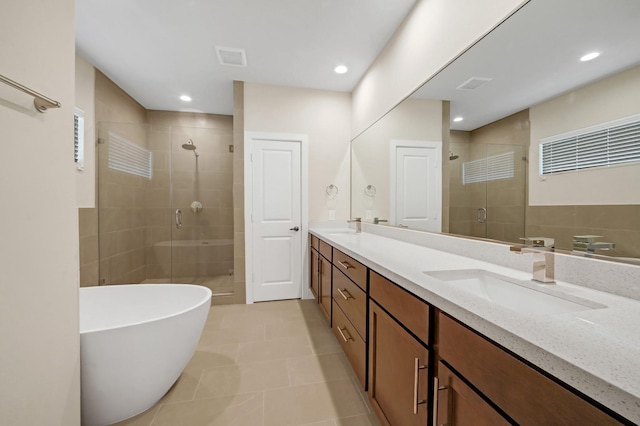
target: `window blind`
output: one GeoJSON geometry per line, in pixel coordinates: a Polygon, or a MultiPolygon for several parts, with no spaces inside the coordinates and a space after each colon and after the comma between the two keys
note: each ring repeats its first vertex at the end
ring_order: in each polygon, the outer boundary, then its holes
{"type": "Polygon", "coordinates": [[[78,164],[78,166],[82,166],[84,159],[84,116],[82,110],[75,108],[74,115],[74,162],[78,164]]]}
{"type": "Polygon", "coordinates": [[[151,180],[153,173],[153,153],[126,139],[114,133],[109,133],[108,168],[143,177],[151,180]]]}
{"type": "Polygon", "coordinates": [[[514,152],[509,152],[463,163],[462,171],[463,177],[463,184],[467,184],[502,179],[514,178],[514,152]]]}
{"type": "Polygon", "coordinates": [[[544,175],[596,167],[602,167],[634,162],[640,162],[640,115],[607,123],[570,133],[543,139],[540,144],[540,174],[544,175]]]}

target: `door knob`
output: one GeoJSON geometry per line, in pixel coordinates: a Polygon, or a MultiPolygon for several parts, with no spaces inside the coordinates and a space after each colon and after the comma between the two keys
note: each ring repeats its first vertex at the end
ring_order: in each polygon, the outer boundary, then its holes
{"type": "Polygon", "coordinates": [[[295,231],[297,231],[295,232],[299,231],[300,228],[298,226],[294,226],[296,227],[290,228],[290,230],[295,231]]]}

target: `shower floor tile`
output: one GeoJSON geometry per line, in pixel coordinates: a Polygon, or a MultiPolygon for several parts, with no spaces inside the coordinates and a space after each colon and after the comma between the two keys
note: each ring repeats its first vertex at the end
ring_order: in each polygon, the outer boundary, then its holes
{"type": "Polygon", "coordinates": [[[147,279],[142,282],[144,284],[161,284],[168,283],[191,284],[204,286],[210,288],[214,295],[222,295],[233,294],[234,290],[234,279],[233,275],[219,275],[215,276],[195,277],[177,277],[172,280],[168,278],[163,278],[147,279]]]}
{"type": "Polygon", "coordinates": [[[361,390],[340,346],[322,317],[319,306],[312,300],[292,300],[242,305],[212,305],[199,346],[179,381],[156,405],[140,415],[117,424],[117,426],[147,426],[170,425],[200,426],[211,425],[240,425],[263,426],[269,425],[374,426],[380,425],[368,404],[366,393],[361,390]],[[263,359],[253,359],[253,354],[264,354],[263,359]]]}

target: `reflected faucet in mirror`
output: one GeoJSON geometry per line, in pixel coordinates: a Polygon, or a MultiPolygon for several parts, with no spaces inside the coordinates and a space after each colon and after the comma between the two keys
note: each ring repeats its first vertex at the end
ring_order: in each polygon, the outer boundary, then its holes
{"type": "Polygon", "coordinates": [[[585,252],[588,254],[594,254],[598,250],[610,250],[615,248],[615,243],[607,242],[595,241],[599,238],[602,238],[602,236],[592,235],[580,235],[578,236],[573,236],[573,250],[576,251],[585,252]]]}
{"type": "Polygon", "coordinates": [[[510,251],[517,253],[515,254],[533,253],[533,260],[532,269],[533,275],[532,280],[544,284],[555,284],[555,278],[554,238],[536,237],[534,238],[521,238],[526,243],[523,245],[518,245],[510,246],[510,251]]]}

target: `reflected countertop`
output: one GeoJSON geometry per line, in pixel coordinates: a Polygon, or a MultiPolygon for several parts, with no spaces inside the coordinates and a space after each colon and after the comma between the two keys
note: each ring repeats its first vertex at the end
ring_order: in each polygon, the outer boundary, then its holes
{"type": "MultiPolygon", "coordinates": [[[[553,286],[553,290],[600,304],[607,307],[566,313],[544,315],[522,312],[497,305],[435,278],[423,272],[462,269],[480,269],[519,280],[531,280],[531,273],[366,232],[357,233],[311,225],[311,233],[409,291],[597,401],[636,423],[640,422],[640,301],[560,281],[553,286]]],[[[505,244],[503,256],[515,256],[505,244]]]]}

